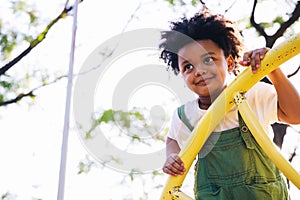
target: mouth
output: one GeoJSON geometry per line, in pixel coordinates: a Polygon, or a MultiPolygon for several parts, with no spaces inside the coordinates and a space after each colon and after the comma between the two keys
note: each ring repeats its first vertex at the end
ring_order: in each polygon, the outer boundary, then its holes
{"type": "Polygon", "coordinates": [[[208,81],[213,78],[203,78],[201,79],[200,79],[194,82],[195,85],[198,86],[206,86],[208,81]]]}

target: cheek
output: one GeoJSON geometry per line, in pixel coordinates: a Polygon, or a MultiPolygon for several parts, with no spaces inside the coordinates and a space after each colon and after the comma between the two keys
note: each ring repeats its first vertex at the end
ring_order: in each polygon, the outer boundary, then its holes
{"type": "Polygon", "coordinates": [[[190,84],[192,80],[191,81],[191,76],[189,75],[183,75],[182,77],[184,81],[188,86],[189,82],[190,84]]]}
{"type": "Polygon", "coordinates": [[[225,78],[229,72],[228,73],[228,69],[227,65],[222,65],[221,67],[220,65],[218,69],[217,69],[219,76],[224,77],[225,78]]]}
{"type": "Polygon", "coordinates": [[[230,79],[232,79],[229,77],[231,77],[229,73],[226,71],[223,72],[219,74],[220,81],[224,83],[226,86],[228,84],[230,79]]]}
{"type": "Polygon", "coordinates": [[[193,84],[193,80],[191,76],[184,76],[182,77],[185,85],[186,86],[190,89],[192,90],[193,84]]]}
{"type": "Polygon", "coordinates": [[[216,70],[217,71],[214,71],[215,76],[216,74],[216,81],[217,79],[219,83],[222,82],[224,82],[225,78],[226,80],[227,74],[225,71],[221,70],[216,70]]]}

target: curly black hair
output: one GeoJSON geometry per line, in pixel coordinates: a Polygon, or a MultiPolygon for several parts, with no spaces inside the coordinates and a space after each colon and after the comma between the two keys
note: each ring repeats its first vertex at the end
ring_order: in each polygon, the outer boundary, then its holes
{"type": "Polygon", "coordinates": [[[171,22],[171,31],[161,31],[161,37],[162,41],[159,45],[159,47],[162,51],[160,57],[170,67],[171,67],[175,74],[179,74],[180,70],[178,64],[178,58],[177,53],[180,48],[189,43],[196,40],[204,40],[208,39],[211,40],[219,46],[224,52],[226,59],[230,54],[236,61],[240,56],[243,45],[241,37],[241,33],[237,29],[235,23],[227,19],[221,14],[212,14],[209,10],[205,10],[200,13],[196,13],[196,14],[188,20],[185,16],[176,22],[171,22]]]}

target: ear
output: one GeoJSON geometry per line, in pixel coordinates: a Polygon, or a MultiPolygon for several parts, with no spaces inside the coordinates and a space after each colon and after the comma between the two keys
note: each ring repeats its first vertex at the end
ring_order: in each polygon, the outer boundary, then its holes
{"type": "Polygon", "coordinates": [[[234,70],[235,66],[235,61],[233,57],[231,56],[233,55],[229,55],[226,59],[228,68],[228,72],[232,72],[234,70]]]}

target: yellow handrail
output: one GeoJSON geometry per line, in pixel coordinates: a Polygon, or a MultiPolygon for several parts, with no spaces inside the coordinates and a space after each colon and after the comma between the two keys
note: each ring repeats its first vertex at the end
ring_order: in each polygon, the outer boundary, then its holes
{"type": "Polygon", "coordinates": [[[250,68],[245,70],[223,91],[210,107],[195,127],[189,139],[185,148],[180,151],[179,156],[185,164],[186,171],[183,175],[175,176],[169,176],[161,195],[161,200],[170,200],[175,199],[173,194],[174,188],[180,188],[192,164],[198,153],[211,133],[229,110],[234,106],[234,97],[237,92],[246,93],[251,87],[265,76],[277,68],[283,63],[300,53],[300,34],[287,40],[269,51],[261,62],[261,66],[255,75],[253,74],[250,68]]]}
{"type": "Polygon", "coordinates": [[[285,176],[287,178],[299,189],[300,189],[300,175],[283,156],[276,147],[258,121],[253,112],[248,104],[248,102],[242,98],[242,94],[238,93],[236,95],[237,98],[242,99],[236,104],[238,105],[238,109],[242,117],[253,136],[257,142],[261,147],[263,150],[272,161],[285,176]]]}

